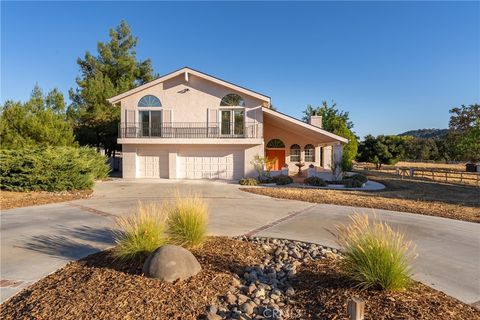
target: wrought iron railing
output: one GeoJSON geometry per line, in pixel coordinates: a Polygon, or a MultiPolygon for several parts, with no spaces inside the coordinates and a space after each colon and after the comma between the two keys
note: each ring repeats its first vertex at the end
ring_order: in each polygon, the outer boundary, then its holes
{"type": "Polygon", "coordinates": [[[119,138],[262,138],[262,127],[260,123],[230,123],[226,124],[199,122],[173,122],[153,124],[151,123],[127,122],[119,123],[119,138]]]}

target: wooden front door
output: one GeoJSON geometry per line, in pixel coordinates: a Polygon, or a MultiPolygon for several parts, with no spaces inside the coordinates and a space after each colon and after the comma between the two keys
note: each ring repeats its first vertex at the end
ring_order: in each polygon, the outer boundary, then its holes
{"type": "Polygon", "coordinates": [[[273,170],[280,170],[283,166],[285,163],[285,150],[273,149],[269,149],[267,150],[266,151],[266,157],[271,160],[271,159],[275,159],[275,160],[272,164],[270,169],[273,170]]]}

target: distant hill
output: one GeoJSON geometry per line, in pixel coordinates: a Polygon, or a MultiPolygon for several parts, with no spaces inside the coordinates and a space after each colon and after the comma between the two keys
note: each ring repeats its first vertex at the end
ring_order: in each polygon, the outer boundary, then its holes
{"type": "Polygon", "coordinates": [[[419,138],[438,138],[444,136],[448,133],[448,129],[419,129],[415,130],[412,130],[399,134],[399,136],[411,136],[419,138]]]}

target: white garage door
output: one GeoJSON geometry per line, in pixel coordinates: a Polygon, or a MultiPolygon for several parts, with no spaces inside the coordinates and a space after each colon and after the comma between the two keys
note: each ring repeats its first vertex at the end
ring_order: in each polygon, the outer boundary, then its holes
{"type": "Polygon", "coordinates": [[[168,178],[168,156],[165,154],[160,154],[156,155],[139,155],[138,160],[138,167],[139,169],[138,173],[140,178],[168,178]]]}
{"type": "Polygon", "coordinates": [[[197,151],[199,152],[180,153],[178,157],[177,169],[179,178],[188,179],[239,179],[243,177],[243,159],[244,159],[242,151],[197,151]]]}

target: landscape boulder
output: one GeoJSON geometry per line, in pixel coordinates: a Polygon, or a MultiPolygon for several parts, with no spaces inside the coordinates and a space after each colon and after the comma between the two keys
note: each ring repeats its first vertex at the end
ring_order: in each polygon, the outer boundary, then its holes
{"type": "Polygon", "coordinates": [[[201,271],[201,267],[198,261],[192,253],[186,249],[182,247],[174,245],[163,245],[155,250],[146,260],[143,267],[143,273],[148,277],[157,278],[163,281],[172,282],[179,279],[183,280],[187,279],[201,271]]]}

